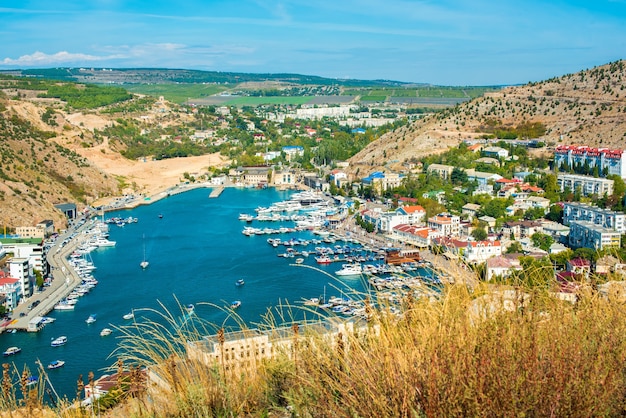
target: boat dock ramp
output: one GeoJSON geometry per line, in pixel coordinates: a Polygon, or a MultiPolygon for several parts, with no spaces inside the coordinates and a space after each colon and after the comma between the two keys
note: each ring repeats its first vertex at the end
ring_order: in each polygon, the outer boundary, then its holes
{"type": "Polygon", "coordinates": [[[219,186],[219,187],[214,188],[209,195],[209,198],[216,198],[220,196],[224,190],[224,188],[223,186],[219,186]]]}

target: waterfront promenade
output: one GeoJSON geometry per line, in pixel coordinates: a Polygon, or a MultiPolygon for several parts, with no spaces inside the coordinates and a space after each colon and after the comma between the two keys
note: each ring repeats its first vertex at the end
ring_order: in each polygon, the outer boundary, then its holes
{"type": "Polygon", "coordinates": [[[52,311],[57,303],[71,293],[73,289],[81,283],[81,278],[69,264],[68,257],[82,242],[83,233],[89,226],[87,222],[75,229],[70,228],[63,234],[58,237],[55,243],[50,249],[47,256],[47,260],[50,266],[52,279],[50,286],[44,287],[44,291],[35,293],[28,299],[29,303],[21,303],[12,311],[12,320],[0,323],[0,332],[11,330],[27,331],[31,320],[45,315],[52,311]],[[73,234],[77,234],[62,247],[62,242],[73,234]],[[27,307],[35,301],[39,301],[38,305],[31,309],[27,307]]]}

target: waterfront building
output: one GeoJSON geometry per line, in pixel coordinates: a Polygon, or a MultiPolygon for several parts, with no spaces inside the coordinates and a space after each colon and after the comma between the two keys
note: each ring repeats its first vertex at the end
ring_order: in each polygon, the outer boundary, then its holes
{"type": "Polygon", "coordinates": [[[8,311],[12,311],[16,307],[19,302],[20,297],[21,293],[21,284],[19,279],[10,277],[6,275],[0,271],[0,295],[4,296],[3,304],[8,311]]]}
{"type": "Polygon", "coordinates": [[[557,182],[562,193],[566,188],[573,192],[579,191],[584,196],[594,195],[600,197],[613,194],[614,180],[589,176],[569,174],[558,174],[557,178],[557,182]]]}
{"type": "Polygon", "coordinates": [[[32,238],[43,239],[49,236],[54,233],[54,224],[52,220],[45,220],[40,222],[34,226],[22,226],[16,227],[16,235],[22,238],[32,238]]]}
{"type": "Polygon", "coordinates": [[[3,247],[6,252],[11,254],[15,257],[20,258],[26,258],[33,269],[37,270],[45,274],[48,270],[47,262],[42,244],[42,240],[37,238],[33,238],[29,239],[2,239],[3,247]]]}
{"type": "Polygon", "coordinates": [[[30,297],[33,293],[33,278],[34,278],[32,269],[27,258],[20,258],[14,257],[9,260],[9,268],[10,276],[19,280],[20,286],[20,292],[22,296],[26,298],[30,297]]]}
{"type": "Polygon", "coordinates": [[[597,226],[622,233],[626,233],[626,214],[601,208],[587,204],[576,202],[565,202],[563,206],[563,223],[568,226],[574,221],[587,221],[597,226]]]}
{"type": "Polygon", "coordinates": [[[242,178],[244,185],[255,187],[262,185],[267,185],[272,172],[272,168],[268,166],[250,166],[246,167],[242,167],[241,170],[243,174],[242,178]]]}
{"type": "Polygon", "coordinates": [[[621,243],[621,233],[613,229],[609,229],[588,221],[576,220],[569,223],[570,228],[569,237],[569,245],[573,248],[589,248],[597,250],[608,248],[619,248],[621,243]]]}
{"type": "Polygon", "coordinates": [[[309,345],[323,339],[333,344],[340,340],[344,341],[344,348],[348,350],[348,335],[355,335],[355,328],[359,331],[367,331],[367,324],[359,324],[355,327],[355,322],[341,322],[321,321],[319,322],[298,324],[266,330],[252,329],[219,333],[214,335],[206,336],[196,341],[189,341],[186,346],[187,354],[189,359],[201,362],[210,367],[218,366],[227,371],[234,371],[254,368],[261,360],[274,358],[279,355],[285,355],[289,358],[293,358],[299,338],[305,339],[309,345]]]}
{"type": "Polygon", "coordinates": [[[623,150],[603,148],[595,148],[583,145],[560,145],[556,147],[554,155],[554,163],[556,168],[572,168],[576,166],[581,167],[587,165],[591,170],[596,166],[600,175],[604,174],[608,175],[613,174],[620,176],[622,178],[626,178],[626,154],[623,150]]]}
{"type": "Polygon", "coordinates": [[[274,172],[274,179],[273,181],[275,185],[280,186],[284,186],[286,185],[291,186],[295,185],[297,178],[296,171],[288,169],[284,169],[282,170],[278,170],[274,172]]]}
{"type": "Polygon", "coordinates": [[[391,237],[394,241],[421,248],[428,248],[432,243],[433,238],[436,238],[442,236],[439,232],[424,226],[411,225],[405,224],[400,224],[393,227],[391,233],[391,237]]]}
{"type": "Polygon", "coordinates": [[[448,213],[440,213],[428,219],[428,227],[437,231],[443,236],[455,236],[459,234],[460,222],[460,217],[456,215],[452,215],[448,213]]]}

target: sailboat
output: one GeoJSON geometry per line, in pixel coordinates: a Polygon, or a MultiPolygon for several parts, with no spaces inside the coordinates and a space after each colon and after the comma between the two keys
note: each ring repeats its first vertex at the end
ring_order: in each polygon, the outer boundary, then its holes
{"type": "Polygon", "coordinates": [[[146,259],[145,242],[145,235],[142,237],[144,238],[143,247],[143,261],[141,261],[140,266],[142,269],[146,269],[148,267],[149,263],[146,259]]]}

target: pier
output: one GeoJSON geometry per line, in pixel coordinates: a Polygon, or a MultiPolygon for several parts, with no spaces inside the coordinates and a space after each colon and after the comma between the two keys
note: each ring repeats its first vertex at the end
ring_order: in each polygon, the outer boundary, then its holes
{"type": "Polygon", "coordinates": [[[224,190],[225,189],[224,186],[220,186],[215,188],[214,188],[209,195],[209,198],[216,198],[220,196],[224,190]]]}

